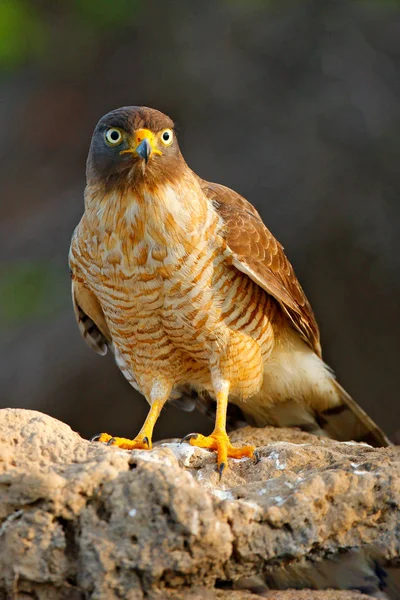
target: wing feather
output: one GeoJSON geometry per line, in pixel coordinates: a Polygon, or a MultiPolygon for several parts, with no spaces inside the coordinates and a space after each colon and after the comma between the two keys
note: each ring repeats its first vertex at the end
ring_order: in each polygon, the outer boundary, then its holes
{"type": "Polygon", "coordinates": [[[100,355],[105,355],[111,342],[111,336],[106,323],[102,309],[95,295],[82,283],[73,279],[72,282],[72,296],[74,312],[80,332],[82,336],[90,348],[100,355]]]}
{"type": "Polygon", "coordinates": [[[232,190],[222,185],[201,181],[201,187],[208,198],[212,200],[225,225],[224,233],[228,249],[231,254],[232,264],[239,270],[244,273],[278,301],[297,330],[319,357],[321,352],[318,327],[311,307],[296,277],[292,266],[287,258],[281,245],[266,227],[257,211],[248,201],[232,190]]]}

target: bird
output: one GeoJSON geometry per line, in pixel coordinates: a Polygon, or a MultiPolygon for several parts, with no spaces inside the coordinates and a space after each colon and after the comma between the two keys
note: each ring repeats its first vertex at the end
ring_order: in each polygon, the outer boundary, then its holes
{"type": "Polygon", "coordinates": [[[119,368],[132,386],[144,395],[150,407],[142,428],[134,439],[115,437],[103,432],[95,440],[127,449],[151,449],[154,426],[166,402],[171,401],[187,411],[197,407],[215,416],[215,426],[210,435],[191,433],[182,438],[193,446],[216,451],[220,477],[230,458],[255,457],[255,446],[234,447],[230,441],[227,429],[228,406],[237,409],[245,421],[256,426],[300,427],[304,431],[343,440],[361,441],[377,446],[390,445],[386,435],[340,385],[322,358],[319,330],[313,311],[281,245],[267,228],[254,206],[238,193],[223,185],[209,182],[198,176],[187,164],[180,150],[173,120],[158,110],[139,106],[127,106],[109,112],[100,119],[93,133],[87,161],[84,213],[73,234],[69,254],[73,307],[80,332],[89,346],[101,356],[111,351],[119,368]]]}

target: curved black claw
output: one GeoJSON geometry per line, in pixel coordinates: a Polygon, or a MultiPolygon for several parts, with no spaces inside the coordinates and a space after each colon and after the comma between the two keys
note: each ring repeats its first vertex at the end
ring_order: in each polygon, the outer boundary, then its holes
{"type": "Polygon", "coordinates": [[[114,444],[116,440],[115,437],[113,437],[107,442],[107,446],[110,446],[114,444]]]}
{"type": "Polygon", "coordinates": [[[144,443],[149,447],[150,447],[150,443],[148,438],[147,436],[143,438],[143,443],[144,443]]]}
{"type": "Polygon", "coordinates": [[[90,440],[88,441],[93,442],[98,441],[100,439],[101,435],[101,433],[99,433],[94,435],[90,438],[90,440]]]}
{"type": "Polygon", "coordinates": [[[255,450],[253,455],[254,457],[254,464],[258,464],[260,462],[261,458],[261,457],[258,451],[256,450],[255,450]]]}
{"type": "Polygon", "coordinates": [[[198,433],[189,433],[180,440],[180,444],[191,439],[198,437],[198,433]]]}
{"type": "Polygon", "coordinates": [[[222,475],[226,466],[226,465],[223,461],[218,467],[219,477],[219,481],[221,481],[222,475]]]}

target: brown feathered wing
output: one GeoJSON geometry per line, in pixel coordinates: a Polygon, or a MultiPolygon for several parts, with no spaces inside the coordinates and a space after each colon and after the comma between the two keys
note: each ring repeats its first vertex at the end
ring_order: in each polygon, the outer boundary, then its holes
{"type": "MultiPolygon", "coordinates": [[[[206,195],[213,203],[224,222],[224,235],[233,265],[246,275],[277,300],[297,331],[314,352],[321,358],[321,350],[318,327],[311,307],[280,244],[266,227],[257,211],[248,201],[232,190],[224,186],[200,180],[200,185],[206,195]]],[[[390,444],[389,440],[375,423],[333,378],[327,371],[327,376],[331,377],[341,402],[341,404],[317,414],[293,399],[274,407],[274,423],[266,419],[265,425],[270,424],[282,426],[297,426],[312,433],[328,435],[339,440],[352,440],[363,441],[376,446],[385,446],[390,444]]],[[[202,398],[203,406],[207,399],[202,398]]]]}
{"type": "Polygon", "coordinates": [[[278,301],[302,337],[318,356],[321,356],[321,350],[318,327],[311,307],[280,244],[266,227],[257,211],[248,201],[232,190],[224,186],[203,181],[202,185],[203,191],[214,203],[225,224],[225,237],[227,245],[232,254],[232,264],[239,270],[247,275],[255,282],[278,301]]]}
{"type": "Polygon", "coordinates": [[[111,335],[108,329],[100,304],[94,294],[83,284],[74,279],[72,282],[72,298],[74,311],[79,330],[82,336],[90,348],[100,355],[105,355],[111,342],[111,335]]]}

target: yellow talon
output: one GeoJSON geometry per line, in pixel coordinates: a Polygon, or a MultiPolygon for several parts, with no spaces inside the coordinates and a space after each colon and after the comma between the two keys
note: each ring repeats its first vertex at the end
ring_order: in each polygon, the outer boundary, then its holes
{"type": "Polygon", "coordinates": [[[114,437],[106,433],[102,433],[100,436],[96,436],[97,441],[105,443],[109,445],[117,446],[122,449],[130,450],[135,449],[152,449],[152,443],[147,436],[138,435],[135,439],[131,440],[126,438],[114,437]]]}
{"type": "Polygon", "coordinates": [[[154,425],[167,398],[167,397],[163,399],[154,401],[151,406],[146,419],[138,435],[133,440],[125,438],[114,437],[106,433],[102,433],[93,437],[90,441],[98,441],[124,449],[130,450],[135,449],[143,449],[147,450],[152,448],[152,437],[154,425]]]}
{"type": "Polygon", "coordinates": [[[255,449],[255,446],[246,446],[239,448],[232,446],[227,433],[223,431],[219,432],[214,432],[208,436],[205,436],[201,434],[196,435],[190,438],[189,443],[193,446],[213,450],[217,452],[217,456],[218,470],[221,476],[227,464],[228,457],[234,458],[253,457],[255,449]]]}

